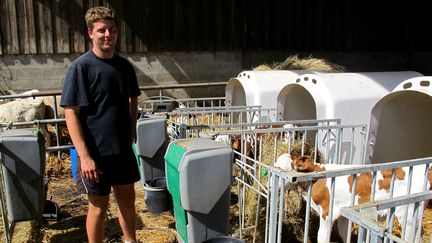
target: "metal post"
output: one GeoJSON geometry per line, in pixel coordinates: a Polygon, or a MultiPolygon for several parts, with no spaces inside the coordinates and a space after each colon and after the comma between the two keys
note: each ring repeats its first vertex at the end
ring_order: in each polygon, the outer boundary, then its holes
{"type": "Polygon", "coordinates": [[[306,212],[305,221],[304,236],[303,241],[304,243],[308,243],[309,225],[310,219],[311,201],[312,183],[311,181],[308,181],[308,190],[306,203],[306,212]]]}
{"type": "Polygon", "coordinates": [[[272,175],[270,179],[270,184],[271,186],[269,195],[270,207],[270,211],[268,212],[269,216],[269,235],[268,242],[272,243],[276,241],[275,236],[276,238],[276,227],[275,223],[277,219],[276,211],[277,205],[277,194],[278,190],[277,189],[279,180],[277,175],[273,174],[272,175]]]}
{"type": "Polygon", "coordinates": [[[11,233],[7,216],[7,213],[5,207],[4,193],[3,188],[4,188],[3,181],[3,162],[0,158],[1,163],[0,164],[0,201],[2,213],[3,226],[6,240],[7,243],[10,243],[11,241],[11,233]]]}
{"type": "MultiPolygon", "coordinates": [[[[58,117],[57,104],[56,95],[53,95],[53,100],[54,108],[53,106],[54,112],[54,119],[57,119],[58,117]]],[[[61,145],[60,142],[59,130],[58,123],[55,123],[55,130],[57,146],[59,146],[61,145]]],[[[61,157],[61,153],[60,150],[58,151],[57,152],[57,157],[60,161],[61,157]]]]}
{"type": "Polygon", "coordinates": [[[179,137],[182,138],[186,138],[186,134],[187,136],[186,131],[187,133],[186,125],[180,124],[179,127],[179,137]]]}

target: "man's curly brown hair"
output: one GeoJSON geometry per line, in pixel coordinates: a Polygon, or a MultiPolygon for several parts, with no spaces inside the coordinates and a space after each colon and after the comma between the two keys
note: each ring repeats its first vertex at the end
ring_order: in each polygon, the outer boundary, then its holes
{"type": "Polygon", "coordinates": [[[117,25],[117,21],[116,16],[114,11],[106,7],[100,6],[96,7],[95,7],[88,9],[85,15],[85,20],[88,28],[92,28],[94,23],[100,19],[111,20],[113,20],[117,25]]]}

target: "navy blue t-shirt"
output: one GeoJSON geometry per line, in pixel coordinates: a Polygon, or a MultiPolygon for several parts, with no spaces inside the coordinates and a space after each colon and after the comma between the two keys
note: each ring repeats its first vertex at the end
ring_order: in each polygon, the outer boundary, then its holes
{"type": "Polygon", "coordinates": [[[98,57],[91,50],[76,59],[71,65],[68,70],[65,77],[60,105],[63,107],[72,106],[79,106],[80,110],[79,117],[83,131],[85,141],[92,156],[97,151],[101,156],[119,154],[130,149],[131,143],[131,134],[129,108],[129,98],[139,96],[141,92],[140,93],[135,72],[133,66],[125,59],[117,55],[109,59],[102,59],[98,57]]]}

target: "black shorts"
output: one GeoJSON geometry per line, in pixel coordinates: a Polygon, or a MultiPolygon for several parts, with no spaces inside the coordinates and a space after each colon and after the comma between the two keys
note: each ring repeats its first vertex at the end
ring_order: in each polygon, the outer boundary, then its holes
{"type": "Polygon", "coordinates": [[[126,153],[117,155],[102,156],[97,158],[93,158],[98,168],[103,174],[99,174],[99,182],[86,179],[81,176],[80,162],[79,157],[77,158],[76,169],[76,184],[78,193],[83,194],[102,196],[110,194],[112,185],[123,185],[132,184],[140,180],[139,170],[137,161],[132,149],[129,149],[126,153]]]}

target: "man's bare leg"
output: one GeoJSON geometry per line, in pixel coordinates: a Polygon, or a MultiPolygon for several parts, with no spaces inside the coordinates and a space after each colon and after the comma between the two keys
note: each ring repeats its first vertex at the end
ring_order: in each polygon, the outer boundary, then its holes
{"type": "Polygon", "coordinates": [[[89,243],[103,243],[104,235],[105,223],[107,212],[109,201],[109,195],[105,196],[94,196],[88,195],[88,212],[86,220],[86,226],[88,239],[89,243]]]}
{"type": "Polygon", "coordinates": [[[114,195],[118,205],[118,216],[119,222],[123,232],[125,241],[134,242],[136,241],[136,224],[135,219],[136,221],[135,204],[135,195],[134,184],[130,184],[128,185],[117,185],[113,186],[114,195]]]}

